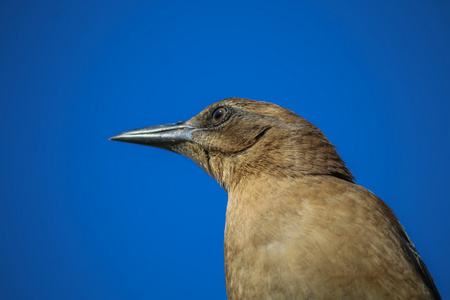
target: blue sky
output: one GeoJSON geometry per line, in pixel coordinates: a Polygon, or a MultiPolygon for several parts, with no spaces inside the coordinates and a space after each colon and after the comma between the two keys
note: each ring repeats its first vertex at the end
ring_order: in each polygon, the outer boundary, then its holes
{"type": "Polygon", "coordinates": [[[2,138],[0,198],[0,295],[2,299],[226,299],[223,259],[223,236],[227,196],[218,184],[187,158],[158,149],[107,141],[110,136],[129,129],[189,119],[211,103],[229,97],[242,97],[273,102],[290,109],[317,125],[335,145],[360,184],[374,192],[394,209],[429,268],[444,299],[450,297],[450,267],[449,174],[450,132],[450,3],[446,1],[93,1],[1,1],[0,6],[0,93],[2,101],[0,128],[2,138]]]}

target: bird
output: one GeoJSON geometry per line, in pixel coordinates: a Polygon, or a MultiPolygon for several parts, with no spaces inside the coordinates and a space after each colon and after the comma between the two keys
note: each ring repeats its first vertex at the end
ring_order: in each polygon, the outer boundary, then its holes
{"type": "Polygon", "coordinates": [[[225,280],[228,299],[441,299],[430,273],[394,212],[379,198],[369,190],[355,183],[354,176],[339,155],[336,148],[315,125],[288,109],[272,103],[235,97],[222,100],[209,106],[188,121],[135,129],[113,136],[110,140],[146,145],[171,151],[188,157],[219,182],[228,194],[224,240],[225,280]]]}

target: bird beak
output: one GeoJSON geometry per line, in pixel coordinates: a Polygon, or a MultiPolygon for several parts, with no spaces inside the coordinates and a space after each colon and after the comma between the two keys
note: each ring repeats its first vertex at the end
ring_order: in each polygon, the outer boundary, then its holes
{"type": "Polygon", "coordinates": [[[179,144],[192,141],[192,133],[198,128],[185,124],[185,122],[177,122],[179,123],[152,126],[126,131],[110,138],[109,140],[118,141],[137,144],[155,147],[175,152],[178,152],[175,147],[179,144]]]}

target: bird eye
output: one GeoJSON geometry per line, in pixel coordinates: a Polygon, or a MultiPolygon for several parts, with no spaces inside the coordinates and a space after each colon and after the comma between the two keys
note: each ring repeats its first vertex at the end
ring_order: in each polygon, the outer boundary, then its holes
{"type": "Polygon", "coordinates": [[[212,115],[212,119],[214,123],[218,123],[223,119],[227,112],[227,111],[224,107],[220,107],[215,109],[212,115]]]}

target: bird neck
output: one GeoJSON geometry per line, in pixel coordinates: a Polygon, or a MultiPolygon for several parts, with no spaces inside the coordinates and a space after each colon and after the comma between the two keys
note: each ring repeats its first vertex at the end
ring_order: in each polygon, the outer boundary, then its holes
{"type": "Polygon", "coordinates": [[[259,181],[264,174],[270,174],[271,178],[295,178],[308,175],[327,175],[353,182],[353,175],[345,165],[344,161],[339,156],[335,148],[325,137],[320,131],[313,130],[300,133],[289,131],[286,132],[274,130],[269,130],[261,140],[252,147],[238,154],[234,153],[230,154],[222,153],[211,153],[209,161],[209,173],[224,187],[227,192],[250,180],[254,182],[259,181]]]}

